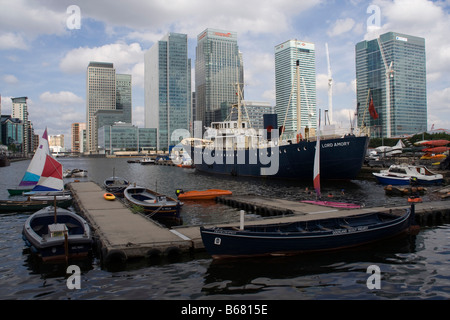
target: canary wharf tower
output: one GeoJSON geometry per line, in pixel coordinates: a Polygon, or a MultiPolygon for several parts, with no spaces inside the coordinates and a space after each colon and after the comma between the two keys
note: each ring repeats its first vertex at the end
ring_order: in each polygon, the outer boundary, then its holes
{"type": "Polygon", "coordinates": [[[169,150],[170,145],[175,145],[180,141],[172,141],[172,135],[175,130],[180,129],[189,130],[191,125],[191,112],[192,106],[191,101],[191,61],[188,57],[187,34],[169,33],[159,41],[153,45],[151,49],[145,53],[145,128],[157,128],[157,146],[158,150],[169,150]]]}
{"type": "Polygon", "coordinates": [[[213,121],[224,121],[232,104],[236,104],[238,100],[237,90],[236,86],[239,82],[242,91],[243,85],[243,66],[242,59],[237,42],[237,33],[228,31],[208,28],[198,35],[197,41],[195,70],[196,92],[196,119],[202,122],[204,126],[209,126],[213,121]]]}
{"type": "Polygon", "coordinates": [[[369,128],[372,137],[391,137],[422,132],[427,130],[427,100],[425,39],[419,37],[393,32],[388,32],[373,40],[359,42],[356,46],[356,71],[358,115],[358,126],[369,128]],[[371,98],[376,112],[375,117],[371,116],[368,110],[371,98]]]}
{"type": "Polygon", "coordinates": [[[317,128],[316,109],[316,80],[315,57],[315,44],[303,41],[293,40],[289,40],[275,47],[275,71],[276,93],[276,104],[275,111],[278,116],[278,126],[285,126],[285,131],[290,133],[297,132],[302,127],[317,128]],[[300,105],[300,114],[297,114],[297,105],[300,105]]]}

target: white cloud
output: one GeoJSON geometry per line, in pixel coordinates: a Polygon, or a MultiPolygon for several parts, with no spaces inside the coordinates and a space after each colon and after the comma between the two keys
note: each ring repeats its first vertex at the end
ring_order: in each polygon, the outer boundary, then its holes
{"type": "Polygon", "coordinates": [[[54,11],[42,6],[39,2],[26,0],[18,0],[12,1],[0,0],[0,50],[13,49],[28,49],[29,47],[27,43],[39,35],[46,34],[61,34],[65,32],[65,23],[67,18],[65,10],[58,11],[54,11]]]}
{"type": "Polygon", "coordinates": [[[1,99],[1,110],[0,110],[2,115],[11,115],[12,111],[12,103],[11,96],[3,96],[2,94],[1,99]]]}
{"type": "Polygon", "coordinates": [[[431,111],[436,114],[439,114],[446,113],[450,115],[450,87],[440,90],[436,90],[428,93],[428,107],[429,111],[431,111]]]}
{"type": "Polygon", "coordinates": [[[85,73],[90,61],[108,62],[113,63],[118,73],[122,73],[133,68],[137,64],[143,62],[144,52],[138,43],[127,44],[123,43],[116,43],[92,48],[86,47],[82,47],[69,51],[61,61],[59,65],[61,70],[66,73],[72,74],[81,73],[85,73]]]}
{"type": "Polygon", "coordinates": [[[75,104],[80,104],[84,103],[84,99],[80,97],[71,92],[66,91],[62,91],[58,93],[51,93],[47,91],[47,92],[42,93],[40,96],[40,100],[43,102],[49,103],[56,104],[63,106],[75,104]]]}
{"type": "Polygon", "coordinates": [[[16,76],[12,75],[6,75],[4,76],[3,77],[3,81],[8,84],[14,84],[18,83],[18,80],[16,76]]]}
{"type": "Polygon", "coordinates": [[[0,30],[5,32],[26,33],[29,37],[34,37],[41,34],[61,34],[65,31],[66,25],[66,20],[68,16],[66,13],[66,7],[59,6],[57,10],[48,9],[47,7],[36,1],[28,0],[16,0],[14,1],[0,0],[0,30]]]}
{"type": "Polygon", "coordinates": [[[450,39],[448,36],[448,30],[450,30],[450,14],[444,10],[438,3],[426,0],[398,0],[394,1],[380,0],[375,0],[374,4],[380,6],[382,21],[386,21],[376,32],[376,34],[367,32],[365,39],[373,39],[380,34],[391,31],[403,33],[410,35],[422,37],[426,38],[427,70],[428,75],[429,73],[428,81],[437,81],[450,72],[450,39]]]}
{"type": "Polygon", "coordinates": [[[344,19],[340,19],[336,21],[331,30],[326,33],[331,37],[337,36],[347,32],[349,32],[355,27],[356,23],[352,18],[348,18],[344,19]]]}
{"type": "MultiPolygon", "coordinates": [[[[81,8],[82,16],[86,16],[103,21],[112,26],[123,26],[134,29],[138,29],[140,33],[149,31],[154,34],[164,33],[168,30],[173,30],[195,36],[207,27],[214,27],[231,29],[238,32],[277,33],[288,30],[292,21],[292,17],[319,4],[322,0],[280,0],[275,3],[270,0],[249,0],[245,1],[237,0],[220,1],[200,0],[193,0],[189,1],[177,0],[168,1],[160,0],[145,1],[139,0],[129,0],[126,4],[126,10],[134,14],[124,14],[123,2],[117,1],[108,1],[104,0],[86,1],[77,1],[77,5],[81,8]]],[[[53,1],[50,5],[57,8],[57,2],[53,1]]],[[[139,35],[133,32],[133,36],[139,35]]]]}
{"type": "MultiPolygon", "coordinates": [[[[337,95],[353,93],[355,91],[354,87],[356,82],[355,79],[348,83],[339,81],[337,81],[333,79],[333,85],[332,87],[333,91],[333,95],[337,95]]],[[[318,74],[316,77],[316,88],[317,92],[328,92],[328,75],[326,74],[318,74]]]]}
{"type": "Polygon", "coordinates": [[[0,50],[15,49],[27,49],[28,47],[25,42],[22,36],[12,33],[2,33],[4,34],[0,34],[0,50]]]}

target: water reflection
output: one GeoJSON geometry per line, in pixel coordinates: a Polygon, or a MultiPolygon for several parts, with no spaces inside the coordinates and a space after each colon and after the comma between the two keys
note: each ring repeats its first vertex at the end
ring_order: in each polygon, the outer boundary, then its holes
{"type": "MultiPolygon", "coordinates": [[[[202,291],[209,296],[224,295],[253,294],[281,287],[287,287],[297,292],[319,287],[352,286],[359,282],[362,290],[367,290],[365,283],[368,276],[366,272],[368,265],[375,265],[412,263],[409,261],[404,261],[396,255],[414,253],[416,249],[415,244],[416,236],[409,235],[391,239],[367,246],[353,249],[334,252],[316,253],[287,257],[272,257],[226,260],[213,260],[208,268],[202,291]]],[[[333,288],[329,290],[330,297],[335,295],[333,288]]],[[[284,299],[291,299],[287,295],[284,299]]]]}

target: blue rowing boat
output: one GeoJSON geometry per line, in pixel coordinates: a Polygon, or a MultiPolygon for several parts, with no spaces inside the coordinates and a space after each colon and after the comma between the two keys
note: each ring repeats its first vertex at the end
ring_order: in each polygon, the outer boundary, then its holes
{"type": "Polygon", "coordinates": [[[206,250],[214,259],[272,255],[292,255],[311,252],[335,250],[358,246],[389,238],[408,231],[414,226],[414,206],[408,208],[400,215],[384,212],[378,212],[352,216],[286,223],[263,225],[257,225],[245,226],[243,230],[233,227],[218,227],[210,228],[200,227],[201,236],[206,250]]]}

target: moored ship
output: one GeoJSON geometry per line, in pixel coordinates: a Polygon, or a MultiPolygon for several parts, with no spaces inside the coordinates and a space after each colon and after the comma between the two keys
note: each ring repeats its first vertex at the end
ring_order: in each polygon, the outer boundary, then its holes
{"type": "MultiPolygon", "coordinates": [[[[314,127],[306,128],[300,126],[291,138],[284,133],[284,123],[279,130],[276,115],[264,115],[264,129],[256,130],[250,127],[250,122],[243,118],[243,114],[241,110],[241,99],[242,95],[239,84],[236,85],[238,98],[237,104],[233,106],[230,116],[224,122],[212,122],[210,128],[206,128],[203,138],[198,136],[201,130],[194,123],[194,131],[197,135],[192,139],[184,139],[182,143],[183,147],[189,154],[192,159],[196,169],[203,172],[241,176],[278,178],[287,179],[307,180],[311,181],[313,177],[317,139],[320,139],[320,166],[321,180],[348,180],[356,178],[362,167],[369,141],[369,137],[364,135],[356,136],[353,132],[337,134],[333,131],[316,134],[314,127]],[[237,121],[232,119],[231,115],[234,109],[237,109],[237,121]]],[[[300,101],[297,99],[297,123],[301,122],[301,110],[300,101]]],[[[300,83],[299,61],[297,61],[297,82],[300,83]]],[[[297,84],[297,96],[300,96],[300,86],[297,84]]]]}
{"type": "MultiPolygon", "coordinates": [[[[288,179],[311,180],[313,176],[314,160],[316,141],[312,140],[303,140],[295,143],[289,142],[285,144],[268,143],[264,146],[251,146],[244,148],[230,148],[220,143],[197,143],[192,140],[188,149],[194,161],[195,168],[202,172],[240,176],[279,178],[288,179]]],[[[320,141],[321,151],[320,167],[322,180],[348,180],[356,178],[362,167],[369,140],[368,136],[357,136],[349,134],[339,138],[325,139],[320,141]]],[[[219,137],[232,141],[237,139],[237,136],[224,135],[219,137]]]]}

